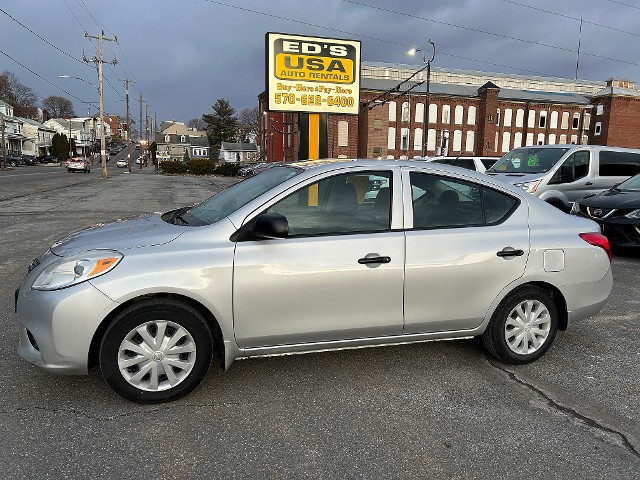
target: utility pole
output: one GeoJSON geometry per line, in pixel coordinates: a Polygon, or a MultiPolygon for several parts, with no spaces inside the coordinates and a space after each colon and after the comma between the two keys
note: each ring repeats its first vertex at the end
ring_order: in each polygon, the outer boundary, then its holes
{"type": "MultiPolygon", "coordinates": [[[[153,132],[154,133],[153,137],[155,142],[156,131],[157,129],[157,112],[154,112],[153,132]]],[[[159,162],[157,156],[157,144],[156,146],[155,165],[155,170],[159,172],[159,162]]]]}
{"type": "Polygon", "coordinates": [[[130,81],[134,83],[136,82],[128,79],[123,80],[119,80],[125,82],[126,106],[126,111],[127,133],[126,137],[127,143],[127,160],[128,172],[131,173],[131,161],[130,156],[131,158],[130,145],[131,145],[130,138],[131,128],[130,124],[129,105],[129,91],[128,89],[130,81]]]}
{"type": "MultiPolygon", "coordinates": [[[[144,147],[142,139],[142,123],[143,97],[141,92],[139,102],[140,102],[139,117],[139,140],[141,156],[145,155],[144,154],[144,147]]],[[[139,168],[142,169],[142,159],[141,159],[139,164],[139,168]]]]}
{"type": "Polygon", "coordinates": [[[149,108],[149,104],[147,103],[145,107],[146,107],[145,114],[145,130],[146,142],[145,142],[147,150],[147,156],[145,162],[145,166],[149,165],[148,164],[149,144],[149,114],[148,112],[149,108]]]}
{"type": "Polygon", "coordinates": [[[5,119],[4,114],[0,112],[0,119],[1,139],[2,145],[1,149],[2,151],[2,155],[0,159],[0,167],[5,168],[6,166],[6,156],[5,133],[5,119]]]}
{"type": "MultiPolygon", "coordinates": [[[[106,144],[104,128],[104,114],[103,91],[103,72],[102,45],[102,41],[113,41],[117,43],[117,38],[115,37],[111,39],[104,36],[103,30],[98,36],[93,36],[85,32],[85,38],[94,39],[98,39],[98,55],[92,59],[93,63],[97,64],[98,74],[100,121],[101,156],[102,174],[102,178],[103,180],[107,178],[106,156],[106,144]]],[[[118,62],[115,58],[112,62],[106,62],[114,65],[118,62]]],[[[87,58],[83,58],[84,62],[88,62],[87,58]]]]}

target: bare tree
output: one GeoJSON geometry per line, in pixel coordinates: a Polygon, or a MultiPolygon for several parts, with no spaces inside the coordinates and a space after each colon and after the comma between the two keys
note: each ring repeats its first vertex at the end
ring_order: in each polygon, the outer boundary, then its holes
{"type": "Polygon", "coordinates": [[[21,83],[17,76],[12,72],[5,70],[0,75],[6,78],[14,97],[17,105],[26,107],[35,106],[37,103],[38,98],[33,89],[21,83]]]}
{"type": "Polygon", "coordinates": [[[42,101],[42,108],[48,112],[50,118],[70,118],[75,117],[75,114],[72,102],[64,97],[56,96],[49,96],[42,101]]]}
{"type": "Polygon", "coordinates": [[[260,119],[259,116],[259,110],[257,106],[256,107],[243,109],[240,113],[238,118],[238,122],[240,129],[243,142],[249,137],[254,137],[258,135],[260,119]]]}
{"type": "Polygon", "coordinates": [[[199,131],[205,131],[207,127],[207,123],[200,117],[201,118],[193,118],[188,121],[186,125],[190,128],[194,128],[199,131]]]}

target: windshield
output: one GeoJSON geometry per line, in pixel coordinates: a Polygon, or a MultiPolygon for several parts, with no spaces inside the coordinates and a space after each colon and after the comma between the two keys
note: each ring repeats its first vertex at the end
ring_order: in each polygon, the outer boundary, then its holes
{"type": "Polygon", "coordinates": [[[516,173],[520,174],[547,173],[570,148],[549,148],[545,146],[538,147],[527,147],[514,149],[499,160],[487,171],[495,173],[516,173]]]}
{"type": "Polygon", "coordinates": [[[266,170],[258,175],[246,179],[224,190],[218,194],[201,203],[189,208],[185,208],[173,211],[166,221],[179,224],[196,226],[209,225],[219,221],[264,193],[294,176],[300,174],[303,170],[296,167],[286,167],[280,166],[266,170]]]}
{"type": "Polygon", "coordinates": [[[618,185],[617,188],[618,190],[631,191],[640,191],[640,175],[636,175],[618,185]]]}

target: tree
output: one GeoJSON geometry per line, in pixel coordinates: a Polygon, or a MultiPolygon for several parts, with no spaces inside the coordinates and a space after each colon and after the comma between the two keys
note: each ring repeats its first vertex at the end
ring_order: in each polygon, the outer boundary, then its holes
{"type": "Polygon", "coordinates": [[[157,161],[157,149],[158,147],[156,141],[152,141],[149,145],[148,149],[150,153],[152,161],[152,164],[156,166],[156,171],[158,166],[157,161]]]}
{"type": "Polygon", "coordinates": [[[206,124],[207,135],[211,149],[212,158],[217,159],[221,143],[224,141],[230,142],[235,140],[237,129],[238,121],[234,110],[226,99],[222,98],[215,101],[213,107],[213,114],[205,114],[201,117],[206,124]]]}
{"type": "Polygon", "coordinates": [[[190,119],[187,123],[187,127],[192,128],[199,131],[205,131],[207,128],[207,123],[201,118],[192,118],[194,119],[190,119]]]}
{"type": "Polygon", "coordinates": [[[58,133],[55,133],[52,138],[52,154],[57,157],[59,161],[63,161],[69,159],[69,143],[66,135],[58,133]]]}
{"type": "Polygon", "coordinates": [[[75,114],[72,102],[64,97],[56,96],[49,96],[42,101],[42,108],[49,114],[50,118],[70,118],[75,117],[75,114]]]}
{"type": "Polygon", "coordinates": [[[245,141],[251,138],[257,137],[259,130],[260,118],[259,109],[257,106],[252,108],[245,108],[240,112],[238,121],[242,137],[241,140],[245,141]]]}
{"type": "Polygon", "coordinates": [[[38,99],[33,89],[21,83],[17,76],[12,72],[5,70],[0,75],[0,99],[5,101],[14,107],[14,115],[27,118],[38,119],[39,113],[36,105],[38,99]]]}

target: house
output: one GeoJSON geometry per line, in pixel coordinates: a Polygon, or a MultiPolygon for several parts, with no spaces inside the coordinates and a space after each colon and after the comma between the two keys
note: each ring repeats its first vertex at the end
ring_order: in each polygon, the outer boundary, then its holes
{"type": "Polygon", "coordinates": [[[258,154],[257,145],[254,143],[246,143],[222,142],[218,158],[226,163],[239,163],[256,162],[258,159],[258,154]]]}
{"type": "Polygon", "coordinates": [[[156,134],[157,154],[158,161],[181,161],[185,158],[185,154],[188,154],[189,158],[209,158],[210,149],[207,137],[205,132],[191,129],[181,122],[169,121],[163,121],[161,124],[161,132],[156,134]]]}
{"type": "MultiPolygon", "coordinates": [[[[66,136],[74,140],[76,147],[76,152],[80,155],[88,155],[92,149],[95,139],[100,137],[95,132],[94,127],[98,122],[90,117],[81,117],[83,118],[63,119],[60,118],[47,120],[44,124],[44,126],[66,136]]],[[[105,137],[108,130],[109,134],[107,138],[111,136],[109,124],[105,122],[105,137]]]]}
{"type": "Polygon", "coordinates": [[[2,132],[4,137],[4,148],[7,155],[20,156],[22,152],[22,146],[26,137],[23,132],[23,120],[14,116],[13,106],[5,102],[0,100],[0,132],[2,132]]]}
{"type": "Polygon", "coordinates": [[[52,128],[48,127],[41,123],[35,120],[24,118],[19,118],[23,123],[23,131],[26,138],[24,139],[22,147],[22,153],[29,155],[38,156],[51,154],[52,139],[56,131],[52,128]]]}

